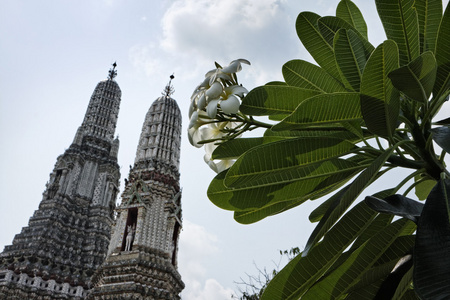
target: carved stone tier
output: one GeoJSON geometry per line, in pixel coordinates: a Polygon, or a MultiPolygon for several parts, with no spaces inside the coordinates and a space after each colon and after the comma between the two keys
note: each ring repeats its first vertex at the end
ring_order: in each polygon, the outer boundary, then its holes
{"type": "Polygon", "coordinates": [[[6,246],[0,257],[0,299],[84,299],[91,286],[91,277],[105,259],[110,239],[120,175],[117,159],[119,141],[113,137],[117,119],[121,93],[117,83],[110,78],[98,84],[92,96],[83,122],[76,134],[73,144],[59,157],[51,174],[38,209],[29,220],[29,224],[14,238],[12,245],[6,246]]]}
{"type": "Polygon", "coordinates": [[[181,210],[181,193],[179,185],[179,166],[181,131],[181,114],[176,101],[166,95],[155,100],[146,115],[137,149],[135,162],[125,182],[125,189],[122,195],[122,203],[116,210],[117,215],[108,250],[108,256],[105,262],[93,277],[94,288],[90,292],[88,299],[104,300],[109,299],[180,299],[179,295],[184,287],[183,283],[177,269],[177,261],[178,241],[182,223],[181,210]]]}

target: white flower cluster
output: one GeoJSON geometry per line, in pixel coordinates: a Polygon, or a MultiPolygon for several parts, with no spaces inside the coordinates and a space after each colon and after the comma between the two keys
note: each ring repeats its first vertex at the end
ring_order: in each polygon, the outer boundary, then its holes
{"type": "MultiPolygon", "coordinates": [[[[235,122],[222,121],[217,118],[218,113],[233,115],[238,113],[241,101],[244,96],[248,92],[246,88],[238,84],[236,73],[242,69],[242,63],[250,65],[250,62],[244,59],[233,60],[227,67],[222,68],[216,64],[219,68],[207,72],[203,81],[195,90],[191,98],[191,102],[189,110],[189,115],[190,121],[188,131],[188,137],[191,144],[198,148],[204,146],[198,142],[212,140],[216,141],[224,136],[231,130],[237,126],[235,122]]],[[[204,157],[205,161],[214,171],[219,172],[231,166],[234,161],[229,160],[225,160],[215,163],[211,158],[212,153],[217,146],[213,141],[205,145],[206,153],[204,157]]]]}

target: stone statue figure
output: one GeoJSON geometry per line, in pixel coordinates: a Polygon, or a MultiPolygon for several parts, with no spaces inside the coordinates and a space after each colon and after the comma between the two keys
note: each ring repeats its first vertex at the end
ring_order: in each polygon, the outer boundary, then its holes
{"type": "Polygon", "coordinates": [[[125,251],[130,251],[131,249],[132,244],[134,239],[135,229],[135,225],[131,226],[130,224],[127,228],[128,228],[128,233],[126,239],[125,251]]]}

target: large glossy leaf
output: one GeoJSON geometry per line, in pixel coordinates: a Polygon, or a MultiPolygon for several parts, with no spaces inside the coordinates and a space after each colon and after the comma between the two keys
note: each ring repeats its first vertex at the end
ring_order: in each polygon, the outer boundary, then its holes
{"type": "Polygon", "coordinates": [[[394,87],[388,76],[390,72],[398,68],[398,54],[397,47],[393,41],[387,40],[378,47],[369,59],[363,72],[361,83],[361,109],[364,120],[369,130],[374,133],[384,137],[391,137],[397,125],[400,108],[399,92],[394,87]]]}
{"type": "Polygon", "coordinates": [[[246,224],[251,224],[259,221],[267,217],[275,215],[300,205],[305,201],[306,197],[302,199],[284,202],[279,202],[260,208],[244,211],[236,211],[234,214],[234,218],[238,223],[248,225],[246,224]]]}
{"type": "Polygon", "coordinates": [[[336,11],[336,16],[342,19],[351,25],[363,36],[368,40],[367,33],[367,26],[362,14],[359,9],[352,1],[348,0],[343,0],[339,2],[336,11]]]}
{"type": "MultiPolygon", "coordinates": [[[[389,275],[384,281],[376,295],[374,300],[395,299],[399,298],[393,298],[405,275],[409,279],[408,272],[412,270],[413,263],[412,256],[408,255],[401,259],[389,275]]],[[[409,280],[410,284],[412,282],[411,277],[409,280]]]]}
{"type": "Polygon", "coordinates": [[[358,248],[368,240],[381,231],[392,222],[393,216],[394,215],[383,214],[379,214],[371,223],[366,229],[355,241],[352,245],[350,251],[352,251],[358,248]]]}
{"type": "Polygon", "coordinates": [[[429,179],[429,177],[423,178],[419,175],[418,175],[414,178],[416,184],[419,180],[421,182],[416,185],[415,186],[415,194],[419,200],[425,200],[428,196],[433,187],[435,186],[437,182],[433,179],[429,179]]]}
{"type": "Polygon", "coordinates": [[[418,224],[416,242],[414,252],[414,286],[419,296],[423,299],[450,299],[450,197],[450,179],[445,180],[441,179],[429,195],[426,202],[418,224]]]}
{"type": "Polygon", "coordinates": [[[262,188],[250,188],[228,189],[223,182],[229,169],[218,174],[211,182],[207,192],[208,196],[212,203],[221,208],[226,210],[239,211],[245,211],[269,206],[273,203],[306,200],[309,192],[314,189],[311,187],[305,187],[305,182],[301,183],[295,182],[291,184],[284,184],[269,186],[262,188]],[[295,191],[300,188],[301,190],[295,191]]]}
{"type": "Polygon", "coordinates": [[[388,39],[394,40],[398,46],[400,61],[400,65],[405,65],[420,55],[419,33],[419,27],[417,13],[413,5],[415,0],[376,0],[376,4],[378,12],[388,39]]]}
{"type": "Polygon", "coordinates": [[[376,211],[382,213],[386,213],[404,217],[411,220],[416,223],[417,223],[423,208],[424,204],[399,194],[389,196],[384,199],[380,199],[375,197],[369,196],[365,197],[365,201],[368,205],[370,207],[376,211]]]}
{"type": "Polygon", "coordinates": [[[380,257],[375,264],[375,266],[381,265],[393,260],[399,260],[400,258],[410,254],[412,254],[415,242],[415,236],[411,235],[416,231],[416,225],[412,222],[408,222],[409,226],[405,227],[403,232],[401,234],[380,257]]]}
{"type": "Polygon", "coordinates": [[[450,87],[450,10],[449,5],[447,5],[439,28],[438,35],[436,43],[436,47],[435,54],[438,67],[436,80],[435,85],[433,89],[433,94],[435,99],[437,99],[445,93],[450,87]]]}
{"type": "Polygon", "coordinates": [[[225,181],[225,186],[232,187],[255,186],[260,185],[290,182],[299,179],[307,174],[315,174],[319,167],[327,169],[333,166],[318,165],[315,163],[320,163],[346,154],[356,146],[347,141],[334,138],[297,138],[293,139],[283,140],[263,145],[253,148],[240,157],[232,166],[227,174],[225,181]]]}
{"type": "Polygon", "coordinates": [[[269,283],[261,299],[264,300],[278,300],[299,299],[300,297],[338,258],[341,254],[351,243],[365,228],[376,215],[376,213],[367,207],[363,201],[353,208],[346,214],[342,218],[324,237],[323,241],[311,250],[310,254],[306,256],[299,255],[289,262],[269,283]]]}
{"type": "Polygon", "coordinates": [[[384,280],[390,273],[395,266],[397,262],[395,261],[391,261],[384,264],[377,266],[372,267],[366,271],[360,276],[360,280],[348,290],[349,294],[360,291],[362,289],[366,289],[375,284],[378,286],[370,291],[371,297],[368,299],[373,299],[374,295],[376,295],[377,291],[382,284],[384,280]]]}
{"type": "Polygon", "coordinates": [[[314,223],[320,221],[322,217],[326,214],[327,211],[329,211],[330,206],[334,205],[335,208],[339,202],[339,200],[336,201],[335,196],[334,196],[327,199],[322,203],[315,209],[310,213],[309,218],[310,222],[314,223]]]}
{"type": "Polygon", "coordinates": [[[336,60],[342,80],[347,88],[359,92],[360,88],[361,75],[362,75],[367,60],[362,40],[359,37],[353,30],[340,29],[336,34],[334,40],[334,48],[336,60]]]}
{"type": "Polygon", "coordinates": [[[347,91],[341,83],[322,68],[304,60],[291,60],[284,64],[282,68],[283,76],[287,84],[293,86],[301,88],[315,90],[326,93],[343,92],[347,91]]]}
{"type": "Polygon", "coordinates": [[[361,141],[360,137],[342,127],[338,126],[330,127],[317,127],[309,127],[301,129],[294,130],[278,131],[274,131],[269,129],[265,131],[264,136],[264,142],[269,141],[273,141],[292,138],[305,137],[320,137],[324,138],[326,137],[337,138],[350,141],[353,143],[361,141]]]}
{"type": "Polygon", "coordinates": [[[336,78],[339,78],[339,74],[334,57],[334,53],[332,45],[327,42],[320,32],[317,23],[320,16],[311,12],[301,12],[298,17],[296,23],[296,27],[297,33],[303,45],[319,65],[331,75],[336,78]]]}
{"type": "Polygon", "coordinates": [[[229,159],[236,158],[243,154],[246,151],[254,147],[258,146],[262,144],[265,138],[239,138],[237,139],[233,139],[221,144],[213,151],[212,158],[215,159],[229,159]]]}
{"type": "Polygon", "coordinates": [[[348,23],[338,17],[329,16],[325,16],[318,20],[318,26],[320,31],[322,35],[329,44],[333,45],[334,38],[336,33],[341,29],[352,30],[358,35],[364,46],[365,54],[368,59],[374,48],[366,38],[358,31],[348,23]]]}
{"type": "Polygon", "coordinates": [[[356,171],[350,170],[339,172],[329,176],[315,177],[311,176],[289,183],[252,187],[228,188],[224,185],[224,181],[227,170],[217,175],[212,181],[208,189],[208,196],[212,203],[223,209],[239,212],[260,210],[271,206],[275,207],[265,210],[268,214],[263,217],[271,215],[283,208],[292,204],[297,201],[303,202],[318,193],[330,188],[330,186],[338,185],[342,182],[345,182],[355,175],[356,171]],[[286,203],[281,206],[277,203],[286,203]]]}
{"type": "Polygon", "coordinates": [[[360,280],[361,276],[371,268],[382,254],[397,238],[406,228],[411,226],[406,219],[401,219],[386,227],[385,229],[379,232],[364,244],[352,253],[346,261],[334,271],[312,287],[301,299],[338,299],[343,295],[355,284],[360,280]]]}
{"type": "Polygon", "coordinates": [[[411,267],[405,274],[399,283],[392,299],[400,299],[408,292],[412,290],[413,272],[413,267],[411,267]]]}
{"type": "Polygon", "coordinates": [[[272,130],[276,131],[281,130],[295,129],[313,125],[319,125],[352,121],[362,119],[360,103],[360,95],[357,93],[335,93],[331,94],[320,94],[303,101],[290,116],[286,117],[283,121],[273,126],[272,130]]]}
{"type": "Polygon", "coordinates": [[[419,27],[420,49],[420,53],[424,53],[426,51],[431,51],[434,53],[435,49],[436,39],[439,26],[441,21],[442,15],[442,0],[415,0],[414,5],[416,9],[418,17],[419,27]]]}
{"type": "Polygon", "coordinates": [[[432,137],[435,142],[444,150],[448,153],[450,153],[450,127],[446,126],[441,126],[443,127],[434,128],[429,131],[431,131],[433,135],[432,137]]]}
{"type": "Polygon", "coordinates": [[[402,92],[412,99],[422,103],[427,102],[432,92],[436,77],[437,66],[435,58],[432,52],[426,52],[406,65],[393,71],[388,75],[392,82],[395,88],[402,92]]]}
{"type": "Polygon", "coordinates": [[[309,238],[302,255],[307,255],[309,251],[323,236],[351,205],[364,189],[368,186],[377,178],[379,171],[393,151],[393,148],[389,148],[382,154],[372,162],[372,164],[363,171],[348,187],[339,199],[339,204],[334,208],[330,206],[329,211],[320,221],[309,238]]]}
{"type": "Polygon", "coordinates": [[[258,116],[267,115],[287,115],[293,112],[298,105],[303,101],[313,96],[320,94],[321,92],[315,90],[286,86],[280,86],[270,85],[268,86],[264,86],[258,87],[250,91],[246,97],[244,98],[240,107],[240,111],[245,114],[258,116]]]}
{"type": "MultiPolygon", "coordinates": [[[[328,177],[312,178],[306,178],[295,182],[291,184],[283,185],[283,187],[272,192],[261,198],[252,198],[261,206],[259,207],[243,211],[235,211],[234,217],[237,222],[244,224],[248,224],[256,222],[262,219],[282,212],[302,204],[305,200],[310,199],[321,193],[331,192],[344,184],[355,175],[355,171],[350,170],[337,173],[328,177]],[[262,206],[264,198],[269,201],[262,206]],[[291,200],[286,201],[286,199],[295,199],[291,200]]],[[[249,189],[244,188],[240,189],[234,189],[230,192],[236,196],[231,199],[238,202],[240,194],[237,194],[238,190],[254,191],[259,188],[255,188],[249,189]]],[[[240,201],[244,201],[248,199],[240,199],[240,201]]],[[[267,190],[264,186],[263,190],[267,190]]]]}

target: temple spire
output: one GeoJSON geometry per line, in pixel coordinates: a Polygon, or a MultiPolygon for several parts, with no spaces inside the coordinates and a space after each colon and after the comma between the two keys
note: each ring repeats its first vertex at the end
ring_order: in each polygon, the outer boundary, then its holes
{"type": "Polygon", "coordinates": [[[166,86],[163,92],[162,93],[163,96],[170,97],[175,91],[172,85],[171,86],[171,81],[175,78],[173,74],[171,76],[170,74],[170,79],[168,84],[166,86]]]}
{"type": "Polygon", "coordinates": [[[108,74],[109,73],[108,79],[109,78],[111,80],[113,80],[117,75],[117,70],[115,70],[115,69],[117,65],[117,63],[115,62],[112,64],[113,68],[109,70],[108,74]]]}

